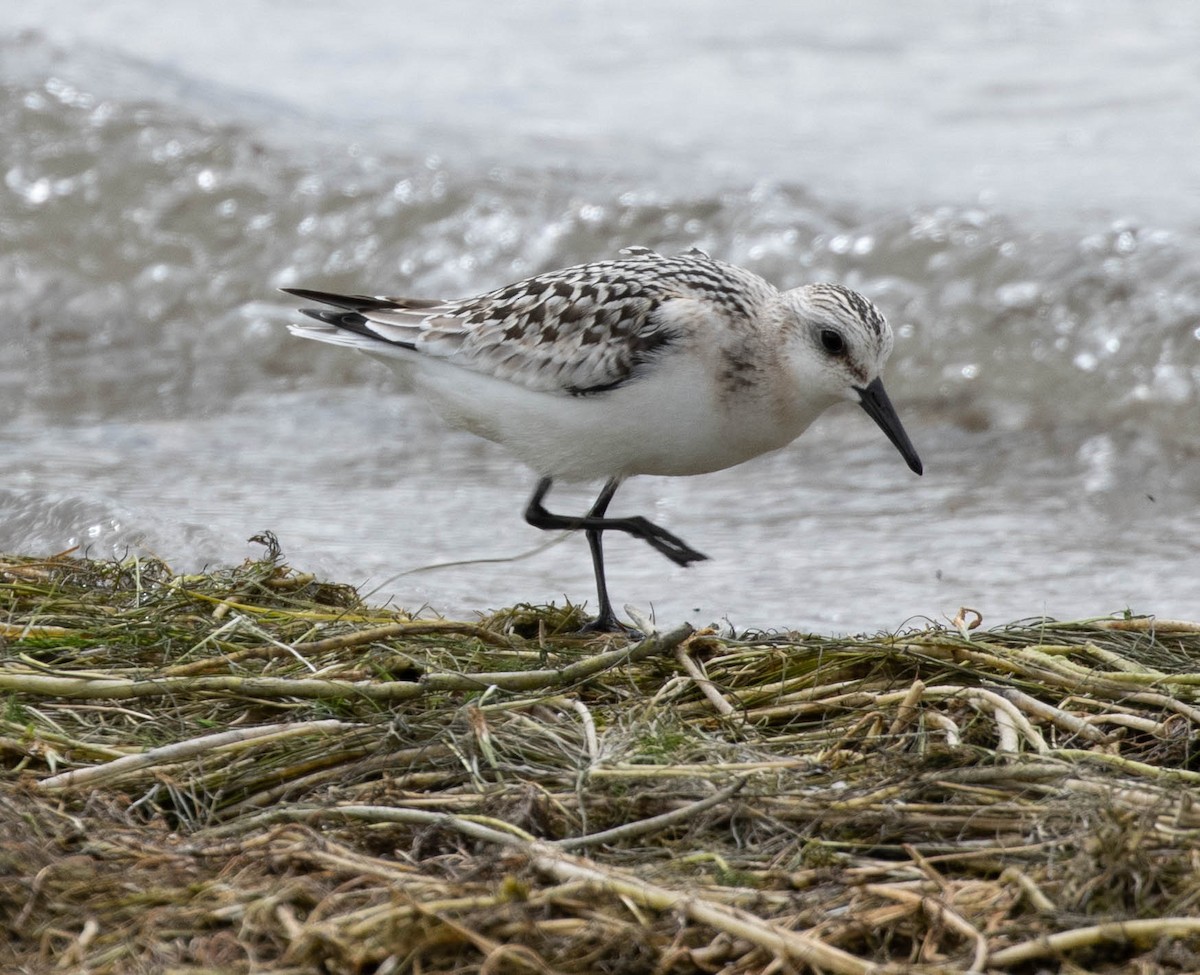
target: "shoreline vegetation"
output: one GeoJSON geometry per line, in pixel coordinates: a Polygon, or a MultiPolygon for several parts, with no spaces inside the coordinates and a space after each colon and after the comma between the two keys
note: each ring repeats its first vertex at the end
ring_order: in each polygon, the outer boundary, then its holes
{"type": "Polygon", "coordinates": [[[1197,971],[1200,954],[1200,624],[1130,615],[1069,623],[1035,619],[987,629],[966,611],[953,623],[852,638],[770,631],[731,635],[673,625],[639,638],[565,636],[585,619],[576,607],[515,606],[469,623],[421,618],[363,604],[354,589],[291,571],[269,536],[266,558],[200,575],[176,575],[155,559],[0,558],[0,970],[18,972],[324,973],[651,973],[870,972],[1197,971]]]}

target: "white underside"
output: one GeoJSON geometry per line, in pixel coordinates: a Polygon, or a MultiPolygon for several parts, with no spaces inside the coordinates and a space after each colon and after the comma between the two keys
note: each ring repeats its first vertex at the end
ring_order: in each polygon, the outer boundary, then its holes
{"type": "Polygon", "coordinates": [[[730,467],[787,444],[800,435],[828,403],[802,408],[790,397],[785,411],[768,400],[762,389],[743,389],[735,400],[713,383],[713,369],[701,356],[685,353],[668,354],[647,374],[611,391],[581,396],[536,391],[397,346],[387,346],[350,332],[305,325],[291,328],[299,336],[359,349],[382,359],[406,377],[448,424],[498,443],[542,476],[574,481],[637,475],[694,475],[730,467]]]}

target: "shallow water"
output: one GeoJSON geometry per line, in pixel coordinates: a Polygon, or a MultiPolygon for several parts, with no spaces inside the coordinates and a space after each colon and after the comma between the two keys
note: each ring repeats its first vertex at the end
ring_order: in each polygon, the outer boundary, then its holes
{"type": "MultiPolygon", "coordinates": [[[[377,598],[456,615],[526,600],[594,600],[584,541],[576,536],[524,560],[415,571],[439,563],[510,558],[547,541],[519,518],[533,477],[492,446],[445,430],[376,363],[288,338],[283,326],[295,316],[278,286],[457,296],[640,243],[668,252],[696,244],[784,285],[834,279],[870,294],[898,330],[887,386],[927,467],[918,480],[860,410],[836,408],[788,450],[731,471],[690,479],[638,479],[622,488],[613,513],[648,513],[712,558],[679,570],[633,539],[610,542],[613,597],[664,618],[844,630],[885,628],[974,606],[991,622],[1036,613],[1077,617],[1123,610],[1195,617],[1200,610],[1195,538],[1200,537],[1200,85],[1192,54],[1200,41],[1200,11],[1172,3],[915,5],[901,18],[886,4],[763,4],[746,17],[713,4],[447,5],[434,14],[412,6],[288,7],[258,0],[211,24],[188,4],[49,2],[20,9],[0,52],[0,550],[53,553],[78,544],[99,555],[152,552],[181,570],[245,558],[250,534],[275,530],[291,564],[360,583],[377,598]]],[[[587,490],[555,493],[560,510],[587,506],[587,490]]]]}

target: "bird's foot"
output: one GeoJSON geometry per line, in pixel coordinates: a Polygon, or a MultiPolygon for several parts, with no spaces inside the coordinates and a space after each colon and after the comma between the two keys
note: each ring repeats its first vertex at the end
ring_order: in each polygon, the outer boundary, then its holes
{"type": "Polygon", "coordinates": [[[641,631],[621,622],[611,611],[606,614],[602,614],[579,628],[574,634],[581,636],[590,636],[604,634],[622,634],[633,640],[639,640],[643,637],[641,631]]]}
{"type": "Polygon", "coordinates": [[[645,541],[658,551],[677,565],[684,566],[696,561],[706,560],[708,556],[692,548],[676,535],[642,517],[630,519],[636,529],[631,533],[645,541]]]}

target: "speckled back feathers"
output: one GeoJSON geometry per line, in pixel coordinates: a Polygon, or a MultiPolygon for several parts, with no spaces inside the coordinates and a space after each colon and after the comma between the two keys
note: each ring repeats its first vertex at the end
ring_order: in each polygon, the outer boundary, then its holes
{"type": "MultiPolygon", "coordinates": [[[[733,324],[753,319],[777,290],[752,272],[714,260],[697,249],[669,258],[643,248],[629,248],[620,259],[578,265],[546,273],[474,297],[438,302],[400,298],[363,298],[351,308],[343,298],[343,311],[313,310],[311,317],[435,356],[452,359],[456,364],[537,390],[581,395],[609,390],[634,378],[641,368],[680,338],[677,326],[659,310],[672,299],[697,299],[733,324]]],[[[301,295],[329,301],[313,291],[301,295]]]]}

